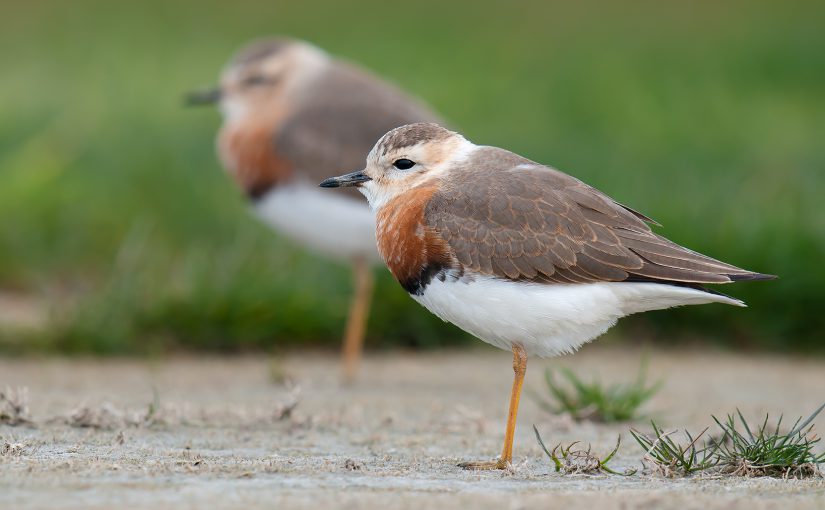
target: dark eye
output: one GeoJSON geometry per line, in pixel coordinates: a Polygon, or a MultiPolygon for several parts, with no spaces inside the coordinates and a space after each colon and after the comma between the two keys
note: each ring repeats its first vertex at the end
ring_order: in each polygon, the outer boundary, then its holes
{"type": "Polygon", "coordinates": [[[243,86],[255,86],[269,84],[274,82],[275,80],[269,77],[262,75],[253,75],[248,77],[243,80],[243,86]]]}
{"type": "Polygon", "coordinates": [[[401,159],[394,161],[393,166],[400,170],[406,170],[411,168],[417,164],[413,161],[408,159],[401,159]]]}

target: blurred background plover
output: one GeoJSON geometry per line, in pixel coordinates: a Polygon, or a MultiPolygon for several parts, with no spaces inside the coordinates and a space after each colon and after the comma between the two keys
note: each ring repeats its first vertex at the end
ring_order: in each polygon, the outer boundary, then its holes
{"type": "Polygon", "coordinates": [[[247,196],[258,216],[269,225],[298,243],[329,257],[350,261],[353,268],[355,289],[348,316],[343,345],[343,377],[345,381],[353,380],[361,353],[373,283],[370,265],[379,261],[376,251],[374,216],[358,192],[336,196],[322,195],[316,184],[322,177],[361,166],[365,155],[379,137],[392,128],[415,122],[434,121],[439,118],[426,105],[376,76],[350,63],[334,58],[319,48],[303,41],[275,38],[253,42],[241,50],[231,59],[222,73],[218,87],[192,93],[187,97],[190,104],[218,104],[224,120],[217,139],[218,152],[223,165],[247,196]]]}

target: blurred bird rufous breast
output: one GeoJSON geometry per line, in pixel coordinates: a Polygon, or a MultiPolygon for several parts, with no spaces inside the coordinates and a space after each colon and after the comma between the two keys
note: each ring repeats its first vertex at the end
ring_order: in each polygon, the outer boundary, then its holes
{"type": "Polygon", "coordinates": [[[329,257],[351,261],[354,270],[355,294],[351,304],[344,339],[344,380],[352,380],[362,348],[372,289],[371,263],[380,262],[376,250],[374,215],[357,192],[331,197],[317,189],[317,181],[331,173],[348,171],[361,166],[365,155],[380,136],[389,130],[409,123],[440,120],[426,105],[373,74],[350,63],[334,58],[319,48],[305,42],[287,39],[268,39],[252,43],[234,56],[222,72],[219,87],[189,95],[190,104],[218,103],[224,120],[217,142],[219,156],[225,168],[248,198],[257,215],[274,229],[306,247],[329,257]]]}

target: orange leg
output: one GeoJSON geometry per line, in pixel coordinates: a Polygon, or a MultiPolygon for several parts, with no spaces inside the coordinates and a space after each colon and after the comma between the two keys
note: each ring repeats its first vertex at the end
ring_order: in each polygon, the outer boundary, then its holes
{"type": "Polygon", "coordinates": [[[346,327],[343,345],[343,383],[351,383],[355,378],[359,362],[361,357],[373,286],[373,275],[369,265],[365,259],[360,257],[353,260],[353,270],[355,290],[351,303],[346,327]]]}
{"type": "Polygon", "coordinates": [[[518,410],[523,383],[526,372],[527,360],[527,353],[521,345],[513,344],[513,357],[514,380],[511,393],[508,416],[502,453],[498,461],[482,462],[467,462],[459,464],[459,467],[472,470],[501,469],[506,469],[508,465],[512,463],[512,453],[514,436],[518,410]]]}

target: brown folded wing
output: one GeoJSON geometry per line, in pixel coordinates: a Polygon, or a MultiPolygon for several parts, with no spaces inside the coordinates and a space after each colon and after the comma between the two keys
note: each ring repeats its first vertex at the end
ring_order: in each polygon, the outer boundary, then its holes
{"type": "Polygon", "coordinates": [[[554,169],[542,166],[501,149],[483,148],[462,169],[451,172],[449,181],[428,203],[424,219],[448,244],[454,257],[466,270],[511,279],[566,283],[634,280],[709,284],[771,277],[744,270],[684,248],[654,233],[647,224],[648,218],[616,202],[606,195],[574,178],[554,169]]]}

